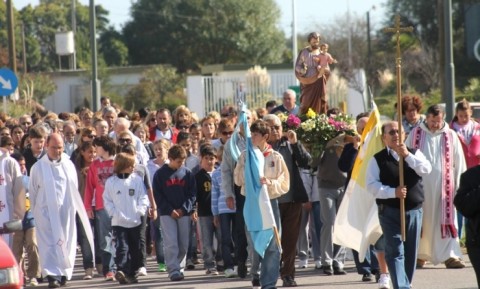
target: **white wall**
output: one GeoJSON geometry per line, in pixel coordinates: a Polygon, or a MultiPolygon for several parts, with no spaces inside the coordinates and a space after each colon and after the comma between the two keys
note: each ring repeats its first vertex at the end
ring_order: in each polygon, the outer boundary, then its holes
{"type": "MultiPolygon", "coordinates": [[[[50,74],[51,77],[57,86],[57,90],[50,96],[44,100],[44,104],[45,108],[56,113],[65,112],[74,112],[75,106],[82,105],[84,97],[91,101],[91,86],[87,78],[86,71],[63,71],[50,74]]],[[[109,85],[121,95],[126,94],[131,87],[139,83],[142,76],[142,72],[151,66],[144,66],[146,67],[124,68],[118,68],[110,70],[109,81],[109,85]]]]}

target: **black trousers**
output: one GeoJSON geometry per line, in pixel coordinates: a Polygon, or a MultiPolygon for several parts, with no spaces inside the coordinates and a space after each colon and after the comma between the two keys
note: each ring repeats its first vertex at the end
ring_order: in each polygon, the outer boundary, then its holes
{"type": "Polygon", "coordinates": [[[235,197],[236,206],[235,223],[235,235],[234,239],[235,241],[235,256],[238,264],[247,262],[248,255],[247,246],[248,246],[246,234],[246,229],[243,211],[244,207],[245,199],[246,198],[239,193],[240,187],[235,187],[237,192],[237,188],[238,188],[238,192],[235,197]]]}
{"type": "Polygon", "coordinates": [[[466,246],[468,255],[473,267],[476,275],[477,280],[478,288],[480,288],[480,246],[475,246],[467,244],[466,246]]]}
{"type": "Polygon", "coordinates": [[[142,267],[143,261],[143,257],[141,245],[141,238],[139,238],[143,225],[139,225],[139,226],[131,228],[127,228],[119,226],[112,226],[115,236],[116,234],[116,251],[115,262],[117,267],[117,271],[122,271],[126,276],[130,277],[134,277],[137,270],[142,267]]]}

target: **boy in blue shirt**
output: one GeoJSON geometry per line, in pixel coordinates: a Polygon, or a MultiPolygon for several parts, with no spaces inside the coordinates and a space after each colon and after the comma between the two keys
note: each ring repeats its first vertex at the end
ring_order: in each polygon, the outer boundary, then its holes
{"type": "Polygon", "coordinates": [[[195,201],[196,189],[195,178],[191,171],[183,165],[187,156],[185,149],[179,145],[173,145],[168,152],[169,163],[160,168],[155,174],[153,180],[153,188],[155,200],[158,206],[160,217],[160,224],[163,232],[169,232],[164,235],[164,244],[165,260],[169,276],[172,281],[179,281],[184,279],[183,271],[185,264],[186,254],[188,247],[190,217],[195,201]]]}

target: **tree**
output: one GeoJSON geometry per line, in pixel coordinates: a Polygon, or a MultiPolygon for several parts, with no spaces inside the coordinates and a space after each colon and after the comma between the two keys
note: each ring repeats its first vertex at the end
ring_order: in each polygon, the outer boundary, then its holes
{"type": "MultiPolygon", "coordinates": [[[[58,66],[58,56],[55,50],[55,32],[71,30],[71,0],[41,0],[37,6],[28,5],[21,10],[19,14],[18,21],[22,21],[25,26],[27,57],[27,62],[29,71],[48,71],[55,70],[58,66]]],[[[76,25],[75,44],[78,67],[83,69],[90,61],[90,48],[89,37],[90,33],[89,24],[89,7],[81,4],[76,0],[76,25]]],[[[100,5],[95,6],[97,18],[97,32],[100,34],[105,31],[109,21],[106,17],[109,13],[100,5]]],[[[67,67],[66,59],[62,66],[67,67]]]]}
{"type": "Polygon", "coordinates": [[[30,100],[34,100],[39,103],[43,103],[44,99],[52,94],[56,91],[57,87],[56,85],[49,75],[45,74],[23,74],[20,79],[19,86],[19,90],[22,96],[30,100]]]}
{"type": "Polygon", "coordinates": [[[282,55],[285,46],[282,32],[277,26],[281,12],[273,0],[247,0],[241,1],[223,0],[140,0],[133,3],[131,10],[132,20],[125,25],[123,32],[132,64],[168,63],[174,66],[181,72],[198,69],[200,65],[222,63],[252,63],[256,64],[275,63],[282,61],[282,55]]]}
{"type": "MultiPolygon", "coordinates": [[[[433,57],[427,57],[435,62],[426,65],[435,67],[437,78],[433,83],[433,88],[437,87],[443,81],[439,78],[443,75],[444,63],[444,46],[442,33],[444,29],[443,24],[443,0],[388,0],[386,4],[387,12],[385,20],[385,26],[392,26],[396,14],[401,15],[402,24],[415,27],[413,36],[417,38],[418,46],[413,47],[414,50],[421,46],[424,51],[421,53],[434,53],[433,57]]],[[[456,84],[462,87],[468,85],[468,80],[480,74],[480,67],[475,60],[467,58],[465,43],[465,11],[473,4],[478,4],[478,0],[465,0],[463,1],[452,1],[453,35],[453,40],[456,84]]],[[[385,44],[389,41],[389,37],[385,36],[381,39],[380,44],[385,44]]],[[[411,61],[425,61],[425,59],[418,58],[411,61]]],[[[431,76],[425,75],[427,83],[431,76]]]]}
{"type": "Polygon", "coordinates": [[[129,64],[128,57],[128,49],[124,42],[123,43],[122,35],[111,26],[100,36],[99,43],[99,50],[108,66],[125,66],[129,64]]]}
{"type": "Polygon", "coordinates": [[[185,76],[176,73],[176,69],[170,66],[158,65],[144,72],[139,84],[130,89],[125,99],[125,108],[131,110],[135,110],[142,107],[159,107],[157,106],[167,107],[171,109],[180,104],[186,104],[186,97],[183,91],[185,84],[185,76]]]}

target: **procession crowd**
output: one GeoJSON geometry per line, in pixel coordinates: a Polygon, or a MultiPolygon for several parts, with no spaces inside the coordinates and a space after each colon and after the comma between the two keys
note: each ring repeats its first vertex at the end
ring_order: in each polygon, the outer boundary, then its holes
{"type": "MultiPolygon", "coordinates": [[[[261,108],[250,110],[229,105],[200,118],[184,104],[172,110],[143,108],[132,114],[119,108],[103,96],[100,111],[94,112],[84,107],[73,113],[69,112],[25,115],[16,118],[0,113],[0,224],[13,219],[23,219],[23,230],[11,236],[4,235],[25,274],[27,286],[36,286],[46,278],[49,288],[63,287],[71,279],[78,247],[81,252],[85,280],[95,278],[95,272],[108,282],[117,281],[121,284],[134,284],[147,274],[147,256],[154,256],[159,273],[165,272],[171,281],[182,281],[191,269],[202,266],[208,276],[222,274],[227,278],[249,278],[253,288],[276,288],[280,278],[283,287],[296,287],[296,259],[300,268],[312,266],[325,276],[344,275],[345,248],[335,243],[335,228],[348,220],[337,220],[337,215],[353,172],[355,161],[367,144],[361,136],[372,118],[367,112],[357,115],[355,138],[340,134],[328,142],[319,156],[314,156],[293,130],[285,128],[277,113],[303,115],[312,108],[317,114],[338,115],[341,110],[328,107],[326,84],[330,74],[330,64],[336,63],[317,32],[308,34],[309,46],[301,50],[297,58],[295,74],[301,85],[300,107],[296,103],[296,93],[291,89],[284,91],[281,105],[272,100],[261,108]],[[263,228],[264,212],[256,211],[256,207],[266,208],[273,227],[263,228]]],[[[466,100],[457,103],[455,117],[451,123],[446,123],[443,107],[434,104],[425,110],[419,96],[404,96],[401,102],[402,120],[381,123],[381,138],[384,148],[373,155],[362,175],[371,204],[349,204],[350,208],[369,206],[375,208],[374,217],[382,232],[372,237],[360,231],[368,241],[368,252],[352,251],[360,279],[382,289],[412,289],[414,271],[429,262],[457,270],[465,267],[459,241],[465,224],[466,247],[478,280],[480,275],[480,177],[480,125],[472,117],[472,109],[466,100]],[[405,240],[402,236],[401,213],[405,218],[405,240]]]]}
{"type": "MultiPolygon", "coordinates": [[[[272,239],[264,253],[255,251],[252,239],[245,225],[244,212],[245,194],[245,129],[236,125],[241,115],[234,106],[225,106],[220,113],[212,112],[200,120],[185,106],[179,106],[171,113],[167,108],[150,111],[147,107],[131,115],[112,106],[107,98],[102,98],[102,109],[95,113],[86,108],[74,113],[24,115],[17,119],[3,115],[0,134],[2,189],[9,219],[23,219],[24,231],[15,233],[10,242],[13,252],[24,268],[28,286],[35,286],[45,276],[51,289],[61,287],[71,278],[78,244],[82,252],[84,279],[93,279],[95,270],[107,281],[117,281],[122,284],[137,283],[139,277],[146,275],[147,256],[154,255],[160,272],[166,272],[172,281],[184,280],[184,271],[203,265],[206,274],[217,275],[221,272],[228,278],[245,278],[250,275],[253,288],[275,288],[280,276],[284,288],[297,286],[295,279],[295,261],[298,257],[300,268],[307,268],[309,257],[314,258],[313,266],[325,275],[346,275],[343,265],[345,249],[333,243],[334,224],[360,143],[359,136],[349,142],[339,135],[318,159],[313,159],[293,131],[283,132],[280,120],[274,113],[298,113],[294,91],[287,89],[279,106],[268,102],[265,108],[245,112],[253,144],[266,159],[260,183],[266,186],[281,244],[272,239]],[[28,254],[28,267],[24,262],[28,254]]],[[[461,177],[467,167],[477,170],[480,141],[480,125],[473,120],[468,102],[462,101],[457,106],[455,119],[449,124],[444,121],[444,113],[439,105],[431,106],[423,116],[420,97],[405,96],[402,101],[403,130],[407,136],[404,144],[400,139],[397,122],[385,122],[382,128],[382,138],[386,148],[371,160],[366,174],[368,190],[375,196],[384,235],[374,244],[363,261],[354,250],[356,268],[364,282],[377,281],[380,288],[410,288],[415,270],[426,262],[444,263],[447,268],[461,268],[465,266],[459,244],[463,216],[453,208],[453,201],[468,218],[479,214],[473,203],[478,180],[470,170],[461,177]],[[406,203],[407,241],[401,242],[397,233],[399,213],[397,201],[403,197],[406,203]],[[406,159],[405,187],[398,186],[396,165],[399,155],[406,159]]],[[[472,263],[478,275],[478,245],[475,239],[478,229],[472,221],[467,223],[467,245],[472,263]]],[[[360,136],[368,120],[368,113],[357,116],[357,130],[360,136]]],[[[327,114],[338,113],[338,109],[328,109],[327,114]]]]}

